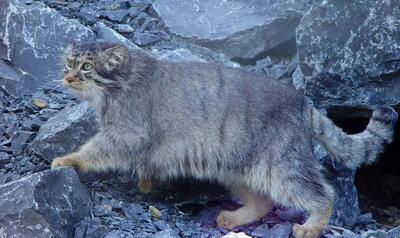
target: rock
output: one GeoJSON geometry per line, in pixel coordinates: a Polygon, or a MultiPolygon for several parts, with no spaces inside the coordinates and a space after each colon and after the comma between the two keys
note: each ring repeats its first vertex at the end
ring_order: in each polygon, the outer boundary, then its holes
{"type": "Polygon", "coordinates": [[[395,227],[397,228],[394,228],[390,230],[387,232],[388,236],[388,238],[400,237],[400,227],[395,227]]]}
{"type": "Polygon", "coordinates": [[[161,211],[157,209],[157,208],[153,206],[149,206],[149,212],[152,218],[153,217],[155,219],[159,219],[163,216],[162,215],[161,211]]]}
{"type": "Polygon", "coordinates": [[[91,203],[90,197],[85,189],[80,182],[78,177],[75,171],[71,169],[60,169],[58,170],[49,170],[31,175],[10,183],[0,185],[0,237],[71,237],[73,233],[73,225],[89,214],[91,203]]]}
{"type": "Polygon", "coordinates": [[[136,203],[132,203],[127,206],[128,207],[123,207],[124,214],[128,219],[132,220],[136,220],[140,219],[140,216],[143,215],[144,211],[141,205],[136,203]]]}
{"type": "MultiPolygon", "coordinates": [[[[16,69],[16,67],[10,63],[8,63],[0,58],[0,86],[9,94],[15,97],[20,97],[25,94],[33,94],[43,82],[29,74],[20,70],[16,69]]],[[[1,38],[1,32],[0,35],[1,38]]]]}
{"type": "Polygon", "coordinates": [[[135,33],[134,41],[137,45],[141,46],[145,46],[159,41],[163,39],[168,39],[169,35],[164,32],[158,31],[147,31],[136,34],[135,33]]]}
{"type": "Polygon", "coordinates": [[[108,19],[114,22],[122,23],[124,19],[128,16],[129,12],[130,11],[124,10],[105,10],[100,12],[100,15],[107,18],[108,19]]]}
{"type": "Polygon", "coordinates": [[[171,50],[164,50],[160,51],[156,50],[152,50],[151,52],[157,59],[170,61],[177,62],[207,62],[189,50],[184,48],[177,48],[179,49],[171,50]]]}
{"type": "Polygon", "coordinates": [[[291,222],[285,222],[283,223],[279,223],[273,226],[269,231],[265,237],[272,238],[289,238],[292,233],[292,227],[290,223],[291,222]]]}
{"type": "Polygon", "coordinates": [[[119,24],[115,25],[114,29],[119,32],[122,33],[130,33],[134,32],[134,30],[130,25],[126,24],[119,24]]]}
{"type": "Polygon", "coordinates": [[[16,0],[3,0],[0,3],[1,14],[0,12],[0,38],[3,39],[0,43],[0,56],[9,61],[22,70],[30,74],[34,77],[40,79],[41,82],[48,82],[52,80],[61,78],[61,67],[54,63],[58,61],[67,44],[71,42],[78,42],[94,40],[95,36],[91,30],[85,27],[75,20],[68,20],[55,11],[38,2],[26,5],[16,0]]]}
{"type": "Polygon", "coordinates": [[[97,22],[94,27],[94,30],[99,38],[109,42],[124,44],[126,46],[131,50],[140,49],[139,47],[135,45],[135,44],[112,29],[104,24],[100,22],[97,22]]]}
{"type": "Polygon", "coordinates": [[[266,2],[263,0],[257,0],[248,2],[238,1],[223,1],[217,4],[212,0],[205,0],[201,1],[193,0],[156,0],[153,7],[165,24],[173,34],[187,39],[223,53],[230,58],[247,59],[252,59],[259,55],[295,38],[295,29],[298,24],[304,12],[308,7],[308,0],[294,1],[285,0],[281,1],[274,0],[266,2]],[[184,20],[185,24],[181,24],[184,20]]]}
{"type": "Polygon", "coordinates": [[[89,107],[88,103],[83,103],[75,106],[63,109],[41,126],[38,134],[32,143],[30,148],[36,153],[40,155],[45,159],[50,162],[56,157],[75,151],[80,146],[92,136],[96,133],[96,115],[95,110],[89,107]]]}
{"type": "MultiPolygon", "coordinates": [[[[305,86],[306,94],[312,98],[318,107],[331,108],[340,107],[363,108],[375,105],[394,105],[400,103],[400,29],[398,25],[400,18],[400,6],[396,0],[389,0],[378,3],[371,1],[359,0],[351,1],[327,0],[320,5],[315,5],[306,13],[297,29],[296,39],[299,56],[299,63],[301,71],[305,78],[305,86]]],[[[353,110],[347,115],[358,115],[358,110],[353,110]]]]}
{"type": "Polygon", "coordinates": [[[268,225],[266,224],[262,224],[257,227],[251,232],[251,236],[254,237],[259,237],[263,238],[269,231],[268,225]]]}
{"type": "Polygon", "coordinates": [[[11,161],[11,159],[10,159],[8,154],[4,152],[0,152],[0,168],[4,167],[3,166],[11,161]]]}
{"type": "Polygon", "coordinates": [[[47,101],[43,99],[39,98],[35,98],[33,101],[34,105],[39,108],[41,109],[47,107],[48,105],[47,101]]]}
{"type": "Polygon", "coordinates": [[[223,236],[222,238],[251,238],[251,237],[247,235],[243,232],[237,233],[233,232],[229,232],[229,233],[223,236]]]}
{"type": "Polygon", "coordinates": [[[156,238],[180,238],[180,236],[173,230],[169,228],[170,229],[166,229],[162,231],[160,231],[156,233],[151,237],[156,238]]]}
{"type": "Polygon", "coordinates": [[[80,11],[75,14],[78,16],[81,20],[82,18],[83,23],[88,24],[90,24],[89,25],[94,23],[97,22],[97,18],[101,15],[100,14],[96,12],[93,8],[89,7],[83,7],[78,10],[80,11]]]}
{"type": "Polygon", "coordinates": [[[14,133],[12,137],[11,149],[13,154],[15,155],[19,155],[24,150],[27,145],[27,141],[29,140],[33,133],[32,132],[24,131],[18,131],[14,133]]]}

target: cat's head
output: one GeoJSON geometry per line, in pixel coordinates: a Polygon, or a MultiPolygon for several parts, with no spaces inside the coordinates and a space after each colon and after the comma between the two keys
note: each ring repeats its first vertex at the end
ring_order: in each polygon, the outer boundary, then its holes
{"type": "Polygon", "coordinates": [[[124,46],[116,44],[101,42],[90,42],[92,43],[77,44],[69,45],[65,51],[63,60],[64,64],[64,76],[63,83],[68,87],[78,96],[89,101],[96,100],[104,94],[117,88],[121,87],[121,78],[125,77],[128,73],[127,64],[130,59],[129,50],[124,46]]]}

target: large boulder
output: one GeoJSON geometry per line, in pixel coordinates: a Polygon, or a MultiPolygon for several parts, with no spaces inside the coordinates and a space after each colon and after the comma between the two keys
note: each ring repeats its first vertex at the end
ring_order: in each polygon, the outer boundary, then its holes
{"type": "Polygon", "coordinates": [[[40,172],[6,184],[0,185],[0,237],[17,237],[21,238],[38,237],[61,237],[72,237],[73,233],[73,226],[85,217],[89,215],[90,211],[91,203],[90,197],[87,191],[80,182],[76,172],[72,169],[59,169],[40,172]]]}
{"type": "Polygon", "coordinates": [[[225,54],[227,57],[242,60],[252,59],[259,55],[295,38],[295,28],[298,25],[303,14],[309,5],[308,0],[292,1],[288,0],[282,1],[275,0],[269,1],[262,0],[246,1],[237,0],[229,1],[219,1],[217,5],[214,0],[205,0],[201,1],[195,0],[156,0],[153,7],[165,24],[173,34],[193,41],[225,54]]]}
{"type": "Polygon", "coordinates": [[[55,80],[60,78],[60,56],[68,43],[95,40],[95,34],[89,29],[85,27],[75,20],[68,20],[55,11],[38,2],[34,2],[29,5],[23,4],[24,1],[12,0],[1,0],[0,5],[0,43],[0,57],[9,61],[19,68],[44,82],[55,80]]]}
{"type": "Polygon", "coordinates": [[[0,59],[0,86],[9,94],[15,97],[19,97],[25,94],[33,94],[38,88],[42,83],[42,82],[28,73],[18,70],[16,70],[12,64],[4,60],[0,59]]]}
{"type": "Polygon", "coordinates": [[[38,134],[30,146],[30,148],[36,153],[40,155],[45,159],[50,162],[56,157],[75,151],[91,137],[95,134],[97,122],[95,110],[90,107],[88,103],[84,103],[64,109],[51,118],[44,124],[40,128],[38,134]]]}
{"type": "MultiPolygon", "coordinates": [[[[299,56],[299,66],[305,81],[304,87],[307,95],[311,97],[318,107],[334,109],[338,107],[363,108],[375,105],[394,105],[400,103],[400,3],[396,0],[390,0],[377,2],[365,0],[346,1],[338,0],[328,0],[319,5],[314,6],[305,14],[298,27],[296,36],[299,56]]],[[[358,110],[345,111],[349,115],[356,115],[358,110]]]]}

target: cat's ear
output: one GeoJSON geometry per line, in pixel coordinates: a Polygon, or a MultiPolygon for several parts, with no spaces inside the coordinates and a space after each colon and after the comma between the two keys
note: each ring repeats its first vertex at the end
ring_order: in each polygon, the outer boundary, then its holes
{"type": "Polygon", "coordinates": [[[121,68],[121,66],[127,62],[129,58],[129,52],[128,48],[122,45],[116,45],[106,50],[107,64],[108,62],[109,67],[114,68],[121,68]]]}

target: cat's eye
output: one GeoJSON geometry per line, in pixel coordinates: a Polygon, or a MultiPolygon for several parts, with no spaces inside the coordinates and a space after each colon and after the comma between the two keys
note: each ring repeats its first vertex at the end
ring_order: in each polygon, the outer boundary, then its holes
{"type": "Polygon", "coordinates": [[[84,63],[82,67],[83,70],[86,71],[90,71],[93,67],[90,63],[84,63]]]}

